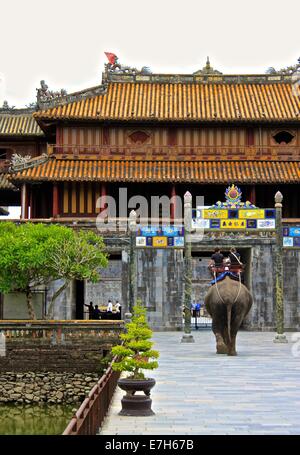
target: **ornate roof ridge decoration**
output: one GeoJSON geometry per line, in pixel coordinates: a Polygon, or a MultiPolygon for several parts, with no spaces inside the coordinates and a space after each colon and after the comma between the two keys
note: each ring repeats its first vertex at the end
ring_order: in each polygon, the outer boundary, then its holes
{"type": "Polygon", "coordinates": [[[145,83],[168,84],[175,84],[179,83],[188,84],[200,84],[198,83],[208,84],[221,83],[230,85],[247,83],[256,84],[284,83],[289,83],[293,82],[293,74],[236,74],[209,73],[177,74],[171,74],[153,73],[144,75],[137,73],[128,73],[124,74],[114,73],[103,73],[103,80],[106,83],[145,83]]]}
{"type": "Polygon", "coordinates": [[[134,75],[139,74],[143,75],[147,75],[152,74],[151,70],[148,66],[143,66],[140,71],[134,67],[124,65],[120,63],[118,57],[113,53],[105,52],[105,54],[108,59],[108,63],[105,64],[105,73],[104,73],[106,76],[110,74],[127,75],[131,74],[134,75]]]}
{"type": "Polygon", "coordinates": [[[207,75],[212,75],[214,74],[219,75],[224,74],[219,71],[214,69],[213,68],[210,64],[210,61],[208,56],[207,58],[206,65],[200,70],[197,71],[192,74],[197,75],[202,75],[200,74],[207,75]]]}
{"type": "Polygon", "coordinates": [[[41,86],[37,91],[37,107],[42,110],[57,106],[58,105],[62,105],[83,99],[87,98],[91,98],[100,95],[105,94],[107,90],[107,83],[106,83],[69,94],[68,95],[65,89],[55,92],[48,90],[48,87],[44,80],[41,81],[41,86]]]}
{"type": "Polygon", "coordinates": [[[34,103],[29,103],[29,105],[25,105],[27,106],[22,108],[17,108],[14,106],[10,106],[6,100],[3,103],[2,107],[0,107],[0,114],[18,115],[31,114],[37,110],[37,104],[33,102],[34,103]]]}
{"type": "Polygon", "coordinates": [[[104,83],[111,82],[139,82],[162,83],[195,83],[199,82],[208,83],[220,82],[228,84],[259,83],[286,82],[292,82],[294,73],[299,69],[300,63],[277,72],[274,68],[270,68],[265,74],[224,74],[211,66],[209,57],[207,57],[206,65],[200,70],[195,71],[193,74],[174,74],[152,73],[149,67],[143,67],[140,71],[136,68],[120,64],[117,55],[110,53],[106,53],[110,63],[105,64],[105,70],[102,75],[102,79],[104,83]]]}
{"type": "Polygon", "coordinates": [[[266,74],[277,75],[285,75],[292,76],[296,73],[300,71],[300,58],[298,58],[298,60],[296,64],[294,65],[288,66],[279,70],[277,70],[273,67],[269,67],[267,71],[266,70],[266,74]]]}
{"type": "Polygon", "coordinates": [[[49,156],[47,153],[43,153],[43,154],[37,157],[32,158],[30,155],[23,156],[19,154],[16,153],[12,155],[11,162],[9,168],[9,173],[19,172],[45,163],[49,160],[49,156]]]}
{"type": "Polygon", "coordinates": [[[15,109],[15,106],[9,106],[8,101],[6,100],[3,101],[3,105],[0,109],[0,111],[2,110],[10,112],[11,111],[15,109]]]}
{"type": "Polygon", "coordinates": [[[11,190],[18,191],[18,188],[11,183],[8,179],[7,177],[7,173],[5,172],[0,172],[0,190],[11,190]]]}
{"type": "Polygon", "coordinates": [[[242,201],[242,192],[239,187],[233,184],[228,186],[225,192],[225,202],[218,201],[217,203],[210,207],[211,208],[228,208],[232,209],[241,208],[257,208],[256,206],[249,201],[243,202],[242,201]]]}

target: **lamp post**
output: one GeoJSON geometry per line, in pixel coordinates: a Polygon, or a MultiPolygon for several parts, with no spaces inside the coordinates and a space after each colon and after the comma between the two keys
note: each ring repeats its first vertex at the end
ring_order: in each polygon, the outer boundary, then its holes
{"type": "Polygon", "coordinates": [[[136,254],[135,247],[136,225],[136,220],[137,216],[135,211],[133,209],[129,215],[129,220],[130,242],[130,252],[129,275],[129,312],[132,313],[133,306],[135,305],[135,291],[136,269],[136,254]]]}
{"type": "Polygon", "coordinates": [[[184,196],[184,265],[185,269],[184,274],[184,297],[183,301],[184,313],[184,333],[181,339],[181,342],[190,343],[194,342],[193,334],[192,336],[191,331],[191,306],[192,284],[192,271],[191,248],[191,240],[192,218],[192,196],[190,192],[186,192],[184,196]]]}
{"type": "Polygon", "coordinates": [[[275,343],[287,343],[288,341],[284,333],[284,315],[283,292],[283,243],[282,220],[282,205],[283,195],[278,191],[275,195],[276,223],[276,250],[275,257],[275,294],[276,316],[276,329],[277,333],[274,340],[275,343]]]}

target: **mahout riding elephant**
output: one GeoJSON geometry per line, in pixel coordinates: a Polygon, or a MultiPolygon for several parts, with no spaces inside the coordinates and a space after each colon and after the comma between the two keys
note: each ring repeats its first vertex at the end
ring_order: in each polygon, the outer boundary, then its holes
{"type": "Polygon", "coordinates": [[[206,295],[204,300],[206,308],[212,319],[212,329],[216,338],[216,346],[218,354],[236,355],[236,335],[244,319],[248,313],[252,305],[253,301],[252,297],[246,286],[239,281],[235,281],[228,276],[226,276],[223,281],[219,281],[211,286],[206,295]]]}

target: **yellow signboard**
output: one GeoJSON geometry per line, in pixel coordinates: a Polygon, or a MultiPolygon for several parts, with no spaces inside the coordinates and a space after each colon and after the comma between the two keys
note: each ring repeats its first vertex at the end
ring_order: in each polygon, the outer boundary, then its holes
{"type": "Polygon", "coordinates": [[[226,209],[207,209],[203,210],[203,218],[206,219],[227,219],[228,217],[228,210],[226,209]]]}
{"type": "Polygon", "coordinates": [[[246,227],[246,220],[240,220],[228,219],[226,220],[221,220],[220,223],[220,228],[223,229],[245,229],[246,227]]]}
{"type": "Polygon", "coordinates": [[[168,238],[164,236],[160,237],[156,236],[158,237],[153,237],[153,241],[152,246],[158,248],[164,248],[168,246],[168,238]]]}
{"type": "Polygon", "coordinates": [[[248,219],[264,219],[265,217],[265,213],[264,209],[240,209],[239,212],[239,218],[248,219]]]}

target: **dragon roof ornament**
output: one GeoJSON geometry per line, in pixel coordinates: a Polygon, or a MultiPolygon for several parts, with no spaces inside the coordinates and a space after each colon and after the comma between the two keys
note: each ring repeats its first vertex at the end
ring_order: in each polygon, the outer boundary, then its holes
{"type": "Polygon", "coordinates": [[[300,58],[298,58],[298,60],[296,64],[277,70],[273,67],[269,67],[267,71],[266,70],[266,74],[280,74],[287,75],[291,76],[300,71],[300,58]]]}
{"type": "Polygon", "coordinates": [[[134,67],[124,65],[119,62],[119,58],[113,53],[105,52],[105,54],[109,62],[105,64],[105,73],[107,77],[109,74],[132,75],[138,75],[136,74],[144,75],[148,75],[152,74],[151,70],[148,66],[143,66],[140,71],[134,67]]]}

